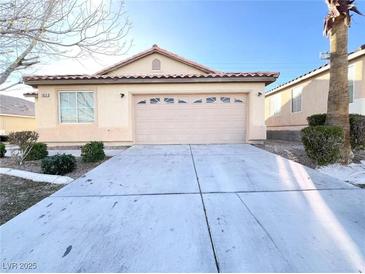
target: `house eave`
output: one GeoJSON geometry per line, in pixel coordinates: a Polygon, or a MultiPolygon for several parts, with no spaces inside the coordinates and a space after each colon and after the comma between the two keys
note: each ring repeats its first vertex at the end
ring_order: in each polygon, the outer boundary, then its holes
{"type": "Polygon", "coordinates": [[[274,77],[234,77],[230,78],[224,77],[215,77],[213,78],[190,78],[168,79],[53,79],[25,80],[25,84],[35,87],[42,85],[73,85],[80,84],[84,85],[101,84],[160,84],[183,83],[265,83],[266,86],[274,82],[278,78],[274,77]]]}

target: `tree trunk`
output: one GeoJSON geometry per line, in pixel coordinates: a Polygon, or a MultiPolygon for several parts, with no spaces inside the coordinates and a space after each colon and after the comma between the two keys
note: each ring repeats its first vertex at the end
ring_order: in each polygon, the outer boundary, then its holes
{"type": "Polygon", "coordinates": [[[350,141],[349,107],[348,80],[348,51],[347,47],[348,39],[348,28],[344,21],[344,17],[338,17],[336,20],[330,34],[330,80],[327,107],[327,115],[326,124],[328,125],[339,126],[343,128],[344,132],[344,143],[341,149],[341,161],[344,165],[350,163],[353,157],[350,141]]]}

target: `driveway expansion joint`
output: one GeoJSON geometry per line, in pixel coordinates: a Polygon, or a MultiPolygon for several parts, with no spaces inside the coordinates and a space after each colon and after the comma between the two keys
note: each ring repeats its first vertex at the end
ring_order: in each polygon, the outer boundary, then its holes
{"type": "Polygon", "coordinates": [[[236,193],[235,195],[236,195],[241,203],[246,209],[251,216],[252,216],[255,221],[267,236],[277,250],[281,256],[287,263],[290,267],[291,266],[287,258],[282,253],[280,249],[277,245],[270,233],[268,231],[260,221],[254,214],[248,206],[243,200],[240,196],[240,195],[236,193]]]}
{"type": "Polygon", "coordinates": [[[189,145],[193,166],[196,177],[197,183],[199,188],[199,192],[203,208],[205,219],[208,231],[210,241],[215,262],[216,268],[218,273],[220,273],[220,268],[218,260],[216,253],[216,251],[213,240],[212,235],[212,234],[208,218],[206,208],[204,201],[204,198],[202,193],[198,175],[197,172],[194,158],[191,147],[191,145],[189,145]]]}
{"type": "Polygon", "coordinates": [[[365,191],[365,189],[357,188],[328,188],[324,189],[311,189],[289,190],[266,190],[244,191],[212,191],[202,192],[204,191],[198,192],[168,192],[162,193],[164,192],[158,193],[137,193],[115,194],[99,194],[91,195],[93,194],[75,195],[58,195],[54,194],[49,197],[54,198],[62,198],[81,197],[79,198],[86,197],[116,197],[151,196],[157,196],[180,195],[198,195],[203,194],[201,195],[222,194],[251,194],[268,193],[303,192],[327,191],[365,191]]]}

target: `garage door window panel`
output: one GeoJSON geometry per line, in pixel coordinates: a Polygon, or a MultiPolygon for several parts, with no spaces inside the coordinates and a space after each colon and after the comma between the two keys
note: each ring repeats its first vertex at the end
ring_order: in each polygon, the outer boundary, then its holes
{"type": "Polygon", "coordinates": [[[216,103],[217,99],[216,101],[216,97],[207,97],[206,99],[206,103],[216,103]]]}
{"type": "Polygon", "coordinates": [[[164,102],[167,104],[174,104],[175,101],[174,98],[168,97],[166,98],[164,98],[164,102]]]}
{"type": "Polygon", "coordinates": [[[150,104],[159,104],[160,102],[160,98],[151,98],[150,100],[150,104]]]}
{"type": "Polygon", "coordinates": [[[220,97],[221,102],[224,103],[230,103],[231,101],[230,97],[220,97]]]}
{"type": "Polygon", "coordinates": [[[203,102],[203,100],[201,99],[197,99],[199,100],[196,100],[192,103],[195,104],[202,104],[203,102]]]}

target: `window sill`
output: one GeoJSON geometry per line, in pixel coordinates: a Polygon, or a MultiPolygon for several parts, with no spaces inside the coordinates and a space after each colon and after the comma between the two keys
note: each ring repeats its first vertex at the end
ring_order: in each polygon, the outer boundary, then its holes
{"type": "Polygon", "coordinates": [[[90,125],[95,124],[95,120],[94,122],[81,122],[83,123],[73,122],[67,123],[63,122],[59,122],[60,125],[90,125]]]}

